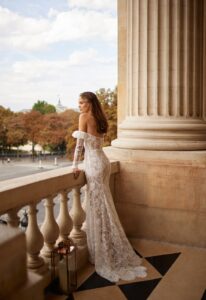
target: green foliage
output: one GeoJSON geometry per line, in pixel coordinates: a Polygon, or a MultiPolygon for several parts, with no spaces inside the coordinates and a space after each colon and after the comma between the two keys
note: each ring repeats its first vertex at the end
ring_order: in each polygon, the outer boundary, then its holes
{"type": "Polygon", "coordinates": [[[55,113],[56,111],[56,110],[55,106],[52,105],[47,103],[46,101],[42,100],[43,101],[39,100],[33,105],[32,110],[37,111],[44,115],[45,114],[55,113]]]}

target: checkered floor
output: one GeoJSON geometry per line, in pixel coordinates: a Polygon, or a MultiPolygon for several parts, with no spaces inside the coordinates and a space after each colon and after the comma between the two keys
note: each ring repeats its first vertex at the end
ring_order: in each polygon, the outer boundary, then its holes
{"type": "MultiPolygon", "coordinates": [[[[89,264],[78,277],[78,288],[72,295],[68,296],[48,293],[46,297],[47,300],[121,300],[143,300],[147,299],[172,300],[176,300],[177,298],[169,294],[164,298],[159,296],[161,293],[160,283],[168,276],[166,275],[175,271],[175,265],[181,262],[181,256],[184,255],[184,248],[180,251],[182,247],[166,246],[160,243],[157,250],[157,243],[153,241],[153,251],[149,248],[148,244],[145,252],[145,249],[142,242],[135,241],[133,244],[134,249],[137,254],[143,258],[143,265],[148,269],[148,276],[145,278],[138,278],[132,281],[120,281],[115,284],[99,276],[95,271],[93,266],[89,264]],[[155,255],[146,255],[153,252],[155,255]],[[157,290],[159,287],[160,293],[157,290]]],[[[188,299],[186,295],[178,298],[182,300],[206,300],[206,276],[205,279],[204,289],[202,289],[188,299]]],[[[164,289],[164,285],[162,285],[162,289],[164,289]]],[[[189,285],[188,288],[192,288],[189,285]]]]}

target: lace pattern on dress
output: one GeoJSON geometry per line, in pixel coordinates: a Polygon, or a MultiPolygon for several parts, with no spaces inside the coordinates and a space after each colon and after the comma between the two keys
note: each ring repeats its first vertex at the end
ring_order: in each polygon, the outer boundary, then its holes
{"type": "MultiPolygon", "coordinates": [[[[118,279],[129,280],[133,280],[137,276],[142,277],[146,277],[146,267],[140,266],[141,262],[140,257],[135,253],[125,234],[114,205],[113,199],[109,188],[110,170],[110,162],[102,150],[103,138],[100,138],[87,133],[78,131],[73,136],[82,141],[85,148],[84,161],[87,184],[86,220],[87,241],[91,263],[95,264],[96,272],[101,276],[113,282],[120,280],[118,279]]],[[[79,151],[78,149],[75,160],[78,161],[79,151]]]]}

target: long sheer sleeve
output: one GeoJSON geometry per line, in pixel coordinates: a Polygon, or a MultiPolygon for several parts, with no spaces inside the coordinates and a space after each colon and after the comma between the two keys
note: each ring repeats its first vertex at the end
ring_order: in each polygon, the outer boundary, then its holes
{"type": "Polygon", "coordinates": [[[72,167],[74,170],[74,168],[78,168],[78,165],[80,161],[81,156],[84,146],[84,141],[86,134],[85,132],[79,131],[74,131],[72,135],[75,138],[77,138],[75,150],[74,155],[72,167]]]}
{"type": "Polygon", "coordinates": [[[74,155],[72,167],[74,170],[74,168],[78,168],[78,165],[80,160],[84,145],[84,139],[79,139],[78,137],[76,144],[74,155]]]}

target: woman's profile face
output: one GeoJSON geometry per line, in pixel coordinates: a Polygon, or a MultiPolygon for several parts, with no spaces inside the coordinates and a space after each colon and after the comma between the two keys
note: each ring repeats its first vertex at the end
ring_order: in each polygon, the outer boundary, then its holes
{"type": "Polygon", "coordinates": [[[91,104],[86,100],[88,99],[84,99],[80,97],[78,102],[79,104],[79,108],[81,113],[86,113],[90,111],[91,109],[91,104]]]}

